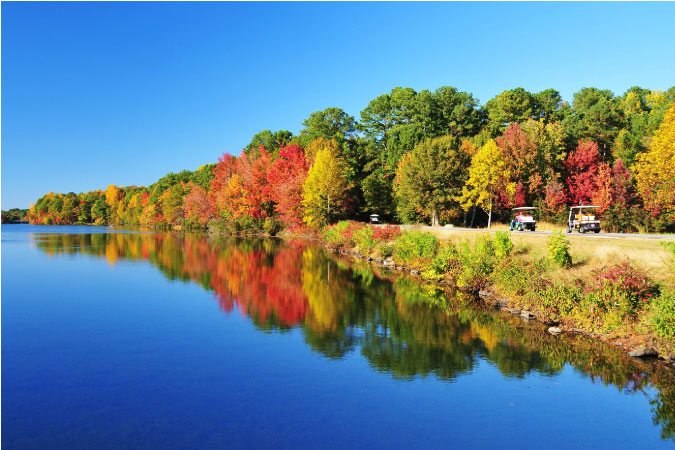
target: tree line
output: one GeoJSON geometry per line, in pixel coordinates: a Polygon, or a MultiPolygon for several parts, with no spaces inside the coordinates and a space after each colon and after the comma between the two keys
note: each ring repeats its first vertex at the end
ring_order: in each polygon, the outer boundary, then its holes
{"type": "Polygon", "coordinates": [[[46,194],[30,206],[29,217],[32,224],[138,224],[162,227],[209,228],[227,231],[275,232],[280,229],[302,226],[319,227],[345,218],[366,220],[371,213],[388,222],[481,225],[493,217],[504,220],[513,206],[536,206],[541,219],[562,222],[570,205],[598,204],[607,228],[625,231],[674,229],[675,218],[675,86],[664,92],[632,87],[619,97],[608,90],[583,88],[567,103],[554,88],[535,93],[519,88],[507,90],[482,105],[471,94],[446,85],[433,91],[398,87],[370,101],[357,120],[336,106],[309,114],[298,136],[286,130],[265,130],[255,135],[238,157],[224,153],[215,164],[207,164],[194,171],[170,173],[149,186],[110,187],[88,193],[46,194]]]}

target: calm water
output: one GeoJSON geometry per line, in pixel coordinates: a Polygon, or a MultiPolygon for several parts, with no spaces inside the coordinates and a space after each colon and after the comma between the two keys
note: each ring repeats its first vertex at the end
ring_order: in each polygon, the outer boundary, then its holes
{"type": "Polygon", "coordinates": [[[60,449],[147,448],[543,448],[672,449],[675,432],[675,383],[671,371],[633,361],[620,353],[582,338],[551,337],[540,326],[471,306],[468,299],[453,298],[446,307],[437,293],[386,271],[377,275],[370,266],[335,257],[305,242],[211,238],[195,235],[117,232],[105,228],[2,225],[2,448],[60,449]]]}

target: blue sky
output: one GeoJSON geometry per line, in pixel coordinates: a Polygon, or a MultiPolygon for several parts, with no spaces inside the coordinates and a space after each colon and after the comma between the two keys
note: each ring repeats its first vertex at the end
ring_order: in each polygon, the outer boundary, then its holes
{"type": "Polygon", "coordinates": [[[302,121],[313,111],[337,105],[356,117],[371,99],[399,85],[432,90],[447,84],[472,93],[483,103],[504,90],[520,86],[534,92],[553,86],[568,100],[582,87],[593,86],[620,94],[633,85],[665,90],[675,84],[675,3],[663,3],[115,3],[2,3],[2,209],[27,206],[45,192],[79,192],[105,188],[109,184],[146,186],[165,174],[214,162],[224,152],[238,154],[256,132],[264,129],[300,131],[302,121]]]}

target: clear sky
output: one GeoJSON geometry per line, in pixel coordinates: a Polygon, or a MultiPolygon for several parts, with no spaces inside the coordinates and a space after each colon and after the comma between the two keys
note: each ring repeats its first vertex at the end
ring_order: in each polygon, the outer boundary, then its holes
{"type": "Polygon", "coordinates": [[[568,101],[581,87],[594,86],[620,94],[633,85],[664,90],[675,84],[675,3],[176,3],[1,3],[2,12],[2,150],[2,209],[27,206],[46,192],[76,192],[103,189],[108,185],[148,185],[170,171],[193,170],[227,152],[236,154],[262,129],[299,131],[302,122],[311,112],[337,105],[356,117],[371,99],[399,85],[432,90],[446,84],[474,94],[482,104],[504,90],[520,86],[534,92],[553,87],[568,101]]]}

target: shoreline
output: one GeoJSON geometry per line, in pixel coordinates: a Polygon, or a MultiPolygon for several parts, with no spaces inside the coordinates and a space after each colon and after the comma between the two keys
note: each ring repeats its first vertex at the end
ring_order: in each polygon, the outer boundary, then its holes
{"type": "MultiPolygon", "coordinates": [[[[629,357],[646,363],[661,364],[675,371],[675,353],[667,354],[658,351],[648,335],[635,334],[628,336],[628,340],[609,336],[604,333],[598,333],[562,324],[558,321],[552,321],[542,317],[527,309],[521,309],[514,305],[512,300],[496,292],[496,285],[493,283],[478,292],[471,294],[475,300],[501,313],[518,316],[527,322],[537,322],[548,327],[548,332],[552,335],[582,335],[604,344],[621,348],[629,357]],[[637,345],[631,344],[637,340],[637,345]]],[[[362,260],[389,270],[394,270],[408,275],[418,283],[436,286],[443,290],[444,298],[448,299],[446,287],[451,284],[447,282],[436,282],[422,278],[420,271],[408,266],[396,264],[392,258],[383,259],[379,258],[367,257],[357,251],[342,249],[333,249],[327,246],[323,240],[318,240],[327,251],[352,257],[352,258],[362,260]]]]}

